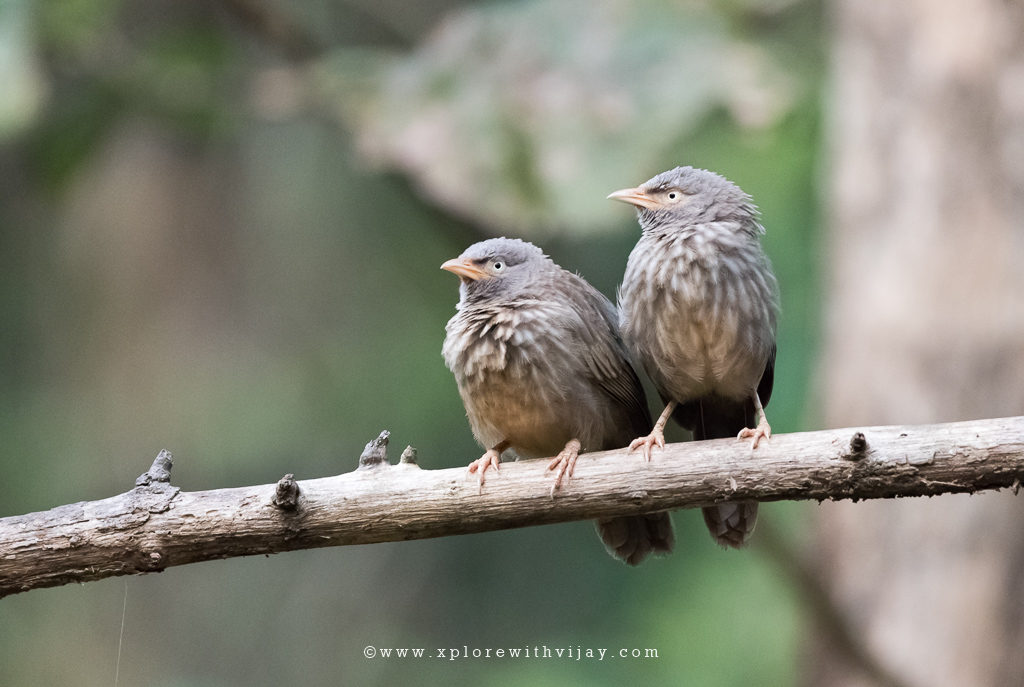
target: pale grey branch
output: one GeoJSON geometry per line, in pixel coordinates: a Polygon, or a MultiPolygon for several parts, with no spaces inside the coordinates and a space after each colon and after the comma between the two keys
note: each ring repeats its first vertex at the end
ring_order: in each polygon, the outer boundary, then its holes
{"type": "Polygon", "coordinates": [[[776,435],[752,452],[746,442],[725,439],[667,445],[648,462],[623,450],[581,455],[571,482],[550,497],[551,475],[544,460],[509,462],[489,476],[482,493],[465,468],[422,470],[408,448],[403,462],[393,465],[386,459],[386,433],[369,443],[356,471],[332,477],[298,481],[287,475],[277,484],[184,493],[169,483],[171,455],[163,451],[134,489],[114,497],[0,519],[0,597],[35,588],[150,572],[198,561],[320,547],[418,539],[672,509],[699,507],[727,500],[862,499],[928,495],[1019,487],[1024,478],[1024,416],[932,425],[853,428],[776,435]]]}

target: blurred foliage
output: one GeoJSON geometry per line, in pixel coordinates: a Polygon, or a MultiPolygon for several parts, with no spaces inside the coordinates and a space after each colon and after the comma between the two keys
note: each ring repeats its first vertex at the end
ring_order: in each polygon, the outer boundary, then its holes
{"type": "MultiPolygon", "coordinates": [[[[26,84],[31,94],[0,121],[0,353],[6,361],[0,391],[0,516],[123,492],[162,447],[175,452],[174,484],[190,490],[276,481],[286,471],[307,478],[351,470],[364,443],[388,427],[398,448],[415,443],[425,469],[463,465],[479,454],[439,348],[458,293],[455,281],[437,267],[476,239],[497,232],[533,234],[559,263],[582,274],[611,296],[638,231],[632,213],[603,199],[608,192],[679,163],[710,167],[734,179],[758,200],[783,294],[777,387],[769,413],[778,432],[801,428],[818,319],[816,184],[821,13],[815,2],[631,3],[490,3],[363,1],[300,4],[233,0],[216,3],[65,0],[59,3],[0,2],[0,57],[0,81],[26,84]]],[[[605,556],[589,522],[419,542],[311,551],[174,568],[164,574],[31,592],[2,601],[0,679],[5,684],[113,683],[124,593],[128,603],[119,683],[169,685],[348,684],[435,682],[448,676],[477,684],[619,684],[628,680],[709,685],[793,683],[801,609],[792,589],[756,550],[724,553],[713,546],[697,513],[680,512],[677,554],[630,570],[605,556]],[[659,649],[659,659],[615,662],[368,660],[360,652],[366,646],[567,646],[659,649]]],[[[791,532],[807,506],[770,503],[762,517],[791,532]]]]}
{"type": "Polygon", "coordinates": [[[30,30],[31,16],[29,2],[8,1],[0,3],[0,93],[4,94],[0,102],[0,141],[14,135],[24,127],[30,124],[37,113],[44,96],[44,83],[39,66],[33,55],[30,30]]]}
{"type": "Polygon", "coordinates": [[[794,107],[801,76],[784,70],[770,50],[730,29],[729,12],[705,2],[609,0],[605,2],[532,0],[525,2],[484,4],[454,13],[411,54],[342,49],[319,70],[320,84],[346,123],[355,129],[362,153],[380,164],[409,173],[428,197],[498,233],[510,231],[533,236],[559,230],[607,229],[618,225],[599,195],[649,178],[669,146],[718,109],[745,127],[766,129],[794,107]]]}

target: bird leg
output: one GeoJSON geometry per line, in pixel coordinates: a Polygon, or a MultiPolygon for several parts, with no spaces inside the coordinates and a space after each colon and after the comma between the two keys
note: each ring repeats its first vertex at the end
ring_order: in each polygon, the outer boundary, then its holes
{"type": "Polygon", "coordinates": [[[500,457],[503,451],[510,447],[510,443],[508,440],[503,440],[492,448],[486,451],[482,457],[470,463],[468,467],[468,471],[471,475],[479,470],[479,490],[481,494],[485,480],[485,473],[489,467],[493,467],[496,471],[500,469],[500,457]]]}
{"type": "Polygon", "coordinates": [[[645,459],[650,462],[652,447],[656,445],[663,449],[665,448],[664,429],[668,420],[677,404],[677,401],[670,401],[667,405],[655,424],[650,434],[646,436],[636,438],[630,443],[629,448],[631,452],[642,446],[645,459]]]}
{"type": "Polygon", "coordinates": [[[581,448],[579,440],[574,438],[569,441],[558,455],[552,459],[546,470],[554,470],[557,466],[558,472],[551,490],[551,497],[560,486],[564,475],[567,484],[573,474],[575,465],[581,448]]]}
{"type": "Polygon", "coordinates": [[[752,398],[755,408],[755,415],[760,417],[757,427],[753,429],[749,428],[742,429],[737,436],[737,439],[745,439],[752,438],[751,449],[756,449],[761,438],[770,439],[771,433],[771,428],[767,421],[766,415],[756,390],[752,394],[752,398]]]}

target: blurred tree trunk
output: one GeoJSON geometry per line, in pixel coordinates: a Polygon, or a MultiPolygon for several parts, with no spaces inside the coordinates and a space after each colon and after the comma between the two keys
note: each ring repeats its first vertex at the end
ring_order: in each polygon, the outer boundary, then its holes
{"type": "MultiPolygon", "coordinates": [[[[825,426],[947,421],[1022,413],[1024,406],[1024,2],[999,0],[889,3],[836,0],[832,4],[835,38],[831,107],[830,276],[826,340],[821,375],[825,426]]],[[[823,505],[819,511],[817,551],[823,575],[857,635],[903,685],[1020,685],[1024,675],[1024,497],[1002,494],[823,505]]],[[[872,685],[871,681],[822,638],[807,653],[806,682],[815,685],[872,685]]]]}

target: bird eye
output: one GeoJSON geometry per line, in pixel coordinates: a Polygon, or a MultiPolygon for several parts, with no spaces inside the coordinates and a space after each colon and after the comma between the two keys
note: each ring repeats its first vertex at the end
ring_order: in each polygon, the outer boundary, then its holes
{"type": "Polygon", "coordinates": [[[504,263],[500,260],[495,260],[492,264],[493,269],[496,271],[501,271],[504,267],[504,263]]]}
{"type": "Polygon", "coordinates": [[[678,199],[680,195],[678,192],[674,191],[670,191],[667,195],[667,199],[674,201],[678,199]]]}

